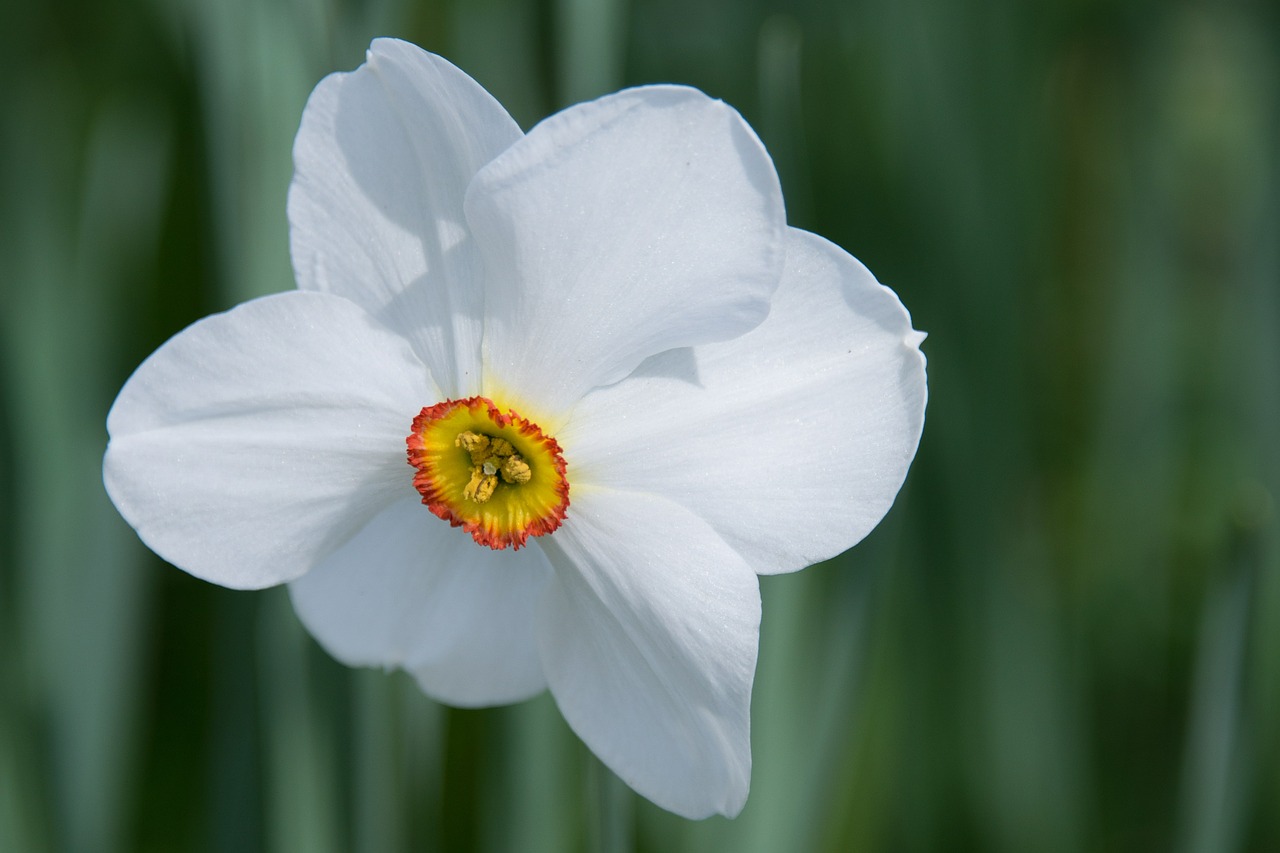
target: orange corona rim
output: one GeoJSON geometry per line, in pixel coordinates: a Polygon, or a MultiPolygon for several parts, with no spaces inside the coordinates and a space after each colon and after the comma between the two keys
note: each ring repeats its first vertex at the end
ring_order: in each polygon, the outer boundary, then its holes
{"type": "Polygon", "coordinates": [[[560,526],[569,503],[569,489],[564,458],[559,444],[533,423],[510,410],[504,414],[491,400],[480,396],[446,401],[424,408],[414,420],[407,441],[409,463],[416,469],[414,483],[429,511],[455,527],[462,527],[480,544],[498,550],[511,546],[518,550],[529,537],[549,534],[560,526]]]}

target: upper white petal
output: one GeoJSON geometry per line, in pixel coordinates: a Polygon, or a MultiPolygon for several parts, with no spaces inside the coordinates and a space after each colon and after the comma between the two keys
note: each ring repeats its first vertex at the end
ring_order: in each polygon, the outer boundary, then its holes
{"type": "Polygon", "coordinates": [[[773,165],[757,138],[735,110],[692,89],[664,86],[633,89],[570,108],[545,120],[476,176],[466,198],[466,214],[484,259],[486,296],[485,381],[489,395],[529,403],[541,415],[565,413],[589,388],[619,380],[645,358],[668,348],[731,338],[761,322],[782,270],[785,212],[773,165]]]}
{"type": "Polygon", "coordinates": [[[477,171],[523,135],[512,118],[481,86],[448,62],[403,41],[380,39],[372,43],[365,63],[353,72],[329,75],[317,86],[306,105],[294,149],[295,172],[288,199],[292,256],[299,287],[347,296],[410,339],[449,397],[466,396],[477,392],[483,294],[476,279],[478,266],[463,212],[464,191],[477,171]]]}
{"type": "Polygon", "coordinates": [[[707,525],[681,506],[658,496],[580,488],[563,527],[537,541],[550,557],[556,573],[544,596],[538,630],[547,682],[566,720],[593,752],[631,787],[664,808],[689,818],[737,814],[746,800],[750,776],[749,702],[757,655],[760,607],[757,579],[749,566],[707,525]]]}
{"type": "Polygon", "coordinates": [[[492,705],[523,700],[545,689],[534,630],[535,604],[552,571],[539,548],[497,551],[478,546],[469,535],[432,515],[419,501],[409,497],[390,506],[315,569],[289,585],[294,605],[306,627],[336,658],[350,665],[396,666],[411,671],[427,694],[456,706],[492,705]]]}
{"type": "Polygon", "coordinates": [[[734,341],[668,352],[650,360],[624,382],[588,395],[579,405],[570,424],[556,436],[566,451],[574,481],[660,493],[686,506],[705,519],[762,574],[795,570],[840,553],[864,537],[887,512],[904,479],[921,434],[927,394],[922,339],[896,296],[847,253],[819,237],[792,228],[785,274],[765,323],[734,341]]]}
{"type": "Polygon", "coordinates": [[[391,501],[414,492],[404,439],[419,408],[439,398],[439,391],[409,346],[348,300],[323,294],[292,292],[258,299],[196,323],[163,345],[138,368],[121,391],[108,416],[110,440],[104,463],[104,481],[115,506],[156,553],[194,575],[231,587],[260,588],[293,579],[311,568],[391,501]]]}

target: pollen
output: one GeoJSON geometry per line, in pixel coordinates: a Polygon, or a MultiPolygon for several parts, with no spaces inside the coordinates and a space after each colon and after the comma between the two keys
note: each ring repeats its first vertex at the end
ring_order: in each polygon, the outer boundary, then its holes
{"type": "Polygon", "coordinates": [[[407,442],[409,463],[416,469],[414,483],[429,511],[454,526],[464,528],[477,543],[496,549],[525,546],[528,537],[546,535],[559,528],[569,504],[569,487],[564,458],[559,444],[536,425],[508,408],[505,412],[486,397],[473,397],[460,400],[449,400],[423,409],[415,418],[407,442]]]}

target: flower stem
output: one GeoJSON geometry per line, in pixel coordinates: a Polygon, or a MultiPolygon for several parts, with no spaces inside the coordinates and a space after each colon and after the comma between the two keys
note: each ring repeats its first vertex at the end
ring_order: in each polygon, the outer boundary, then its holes
{"type": "Polygon", "coordinates": [[[631,853],[634,849],[634,821],[632,795],[623,782],[594,756],[589,754],[586,772],[586,808],[588,849],[602,853],[631,853]]]}

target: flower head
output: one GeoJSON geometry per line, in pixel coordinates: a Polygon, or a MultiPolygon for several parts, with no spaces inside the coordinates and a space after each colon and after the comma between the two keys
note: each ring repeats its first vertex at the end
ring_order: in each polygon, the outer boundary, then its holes
{"type": "Polygon", "coordinates": [[[257,299],[196,323],[162,346],[129,379],[111,411],[104,480],[116,506],[156,553],[196,576],[237,589],[289,583],[297,614],[322,645],[349,665],[402,666],[432,696],[463,707],[513,702],[549,688],[570,725],[602,760],[640,793],[682,816],[735,815],[745,802],[750,772],[749,707],[761,614],[757,575],[793,571],[838,554],[860,540],[888,510],[917,447],[926,395],[921,339],[896,297],[841,248],[786,225],[776,173],[757,137],[733,109],[690,88],[641,87],[568,108],[523,134],[498,103],[456,67],[403,41],[377,40],[360,69],[323,79],[306,106],[294,150],[296,172],[287,201],[298,290],[257,299]]]}

